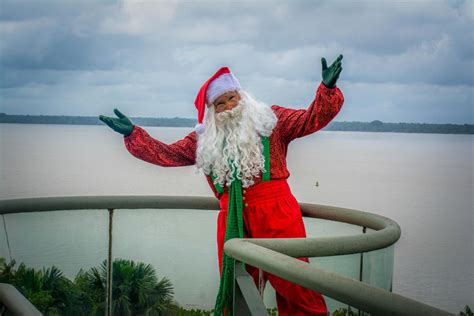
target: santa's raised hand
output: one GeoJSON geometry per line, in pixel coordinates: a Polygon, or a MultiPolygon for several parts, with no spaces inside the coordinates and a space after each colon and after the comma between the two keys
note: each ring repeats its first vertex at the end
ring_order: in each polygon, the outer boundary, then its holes
{"type": "Polygon", "coordinates": [[[114,113],[118,116],[118,118],[114,118],[106,116],[100,115],[99,118],[102,121],[115,131],[126,136],[130,135],[132,133],[133,129],[133,124],[129,118],[123,114],[117,109],[114,109],[114,113]]]}
{"type": "Polygon", "coordinates": [[[337,81],[342,70],[342,61],[343,57],[342,54],[337,58],[328,68],[325,57],[321,58],[322,70],[322,77],[323,83],[326,87],[330,88],[334,88],[336,85],[336,81],[337,81]]]}

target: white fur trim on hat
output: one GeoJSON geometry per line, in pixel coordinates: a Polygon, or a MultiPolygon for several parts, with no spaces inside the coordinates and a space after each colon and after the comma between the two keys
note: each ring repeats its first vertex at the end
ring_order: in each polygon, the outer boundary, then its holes
{"type": "Polygon", "coordinates": [[[240,84],[235,76],[231,73],[226,73],[221,75],[210,83],[206,91],[206,99],[208,104],[211,105],[218,97],[227,92],[232,91],[241,90],[240,84]]]}
{"type": "Polygon", "coordinates": [[[205,124],[203,123],[198,123],[195,127],[195,129],[196,133],[200,135],[204,133],[205,129],[205,124]]]}

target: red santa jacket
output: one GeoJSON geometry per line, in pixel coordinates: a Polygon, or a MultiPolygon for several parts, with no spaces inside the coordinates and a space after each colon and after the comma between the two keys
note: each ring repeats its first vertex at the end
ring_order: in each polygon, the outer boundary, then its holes
{"type": "MultiPolygon", "coordinates": [[[[321,83],[312,102],[307,109],[289,109],[274,104],[272,108],[277,117],[278,121],[270,137],[270,180],[289,178],[290,173],[287,168],[286,159],[288,144],[293,140],[313,133],[325,127],[339,112],[344,102],[343,94],[338,87],[330,89],[326,87],[321,83]]],[[[132,155],[140,159],[159,166],[172,167],[194,165],[196,157],[197,139],[196,132],[192,132],[182,139],[172,144],[166,144],[153,138],[141,127],[135,125],[131,134],[124,137],[125,146],[132,155]]],[[[218,197],[209,175],[208,181],[214,193],[218,197]]],[[[255,184],[261,183],[261,178],[255,179],[255,184]]]]}

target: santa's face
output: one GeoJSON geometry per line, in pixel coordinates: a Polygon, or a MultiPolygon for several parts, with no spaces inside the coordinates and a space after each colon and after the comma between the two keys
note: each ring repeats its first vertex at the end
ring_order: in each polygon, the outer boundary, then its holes
{"type": "Polygon", "coordinates": [[[220,96],[214,101],[213,105],[215,109],[215,113],[220,113],[226,111],[231,110],[237,106],[238,105],[241,98],[239,93],[236,91],[232,91],[224,93],[220,96]]]}

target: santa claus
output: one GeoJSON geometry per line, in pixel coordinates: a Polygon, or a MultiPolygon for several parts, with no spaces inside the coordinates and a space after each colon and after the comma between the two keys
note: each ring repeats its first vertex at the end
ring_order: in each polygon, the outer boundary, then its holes
{"type": "MultiPolygon", "coordinates": [[[[205,174],[211,187],[221,206],[217,221],[217,245],[221,280],[215,306],[215,315],[232,313],[232,284],[234,261],[223,252],[224,242],[232,238],[301,238],[306,236],[300,208],[287,183],[289,173],[286,163],[287,147],[292,140],[311,134],[325,127],[339,112],[344,101],[343,96],[336,83],[342,70],[342,54],[329,67],[322,57],[322,81],[318,88],[314,99],[307,109],[291,109],[276,105],[270,106],[258,101],[247,91],[243,90],[239,82],[227,67],[222,67],[203,84],[195,100],[195,105],[198,111],[198,124],[195,130],[182,139],[172,144],[166,144],[152,137],[142,128],[134,124],[118,110],[114,110],[118,118],[100,116],[100,120],[123,135],[126,148],[134,156],[145,161],[165,167],[195,165],[205,174]]],[[[325,300],[321,294],[267,273],[261,273],[253,267],[247,265],[247,270],[253,277],[257,285],[262,286],[267,279],[275,289],[279,315],[328,315],[325,300]]],[[[299,259],[308,262],[308,258],[299,259]]]]}

